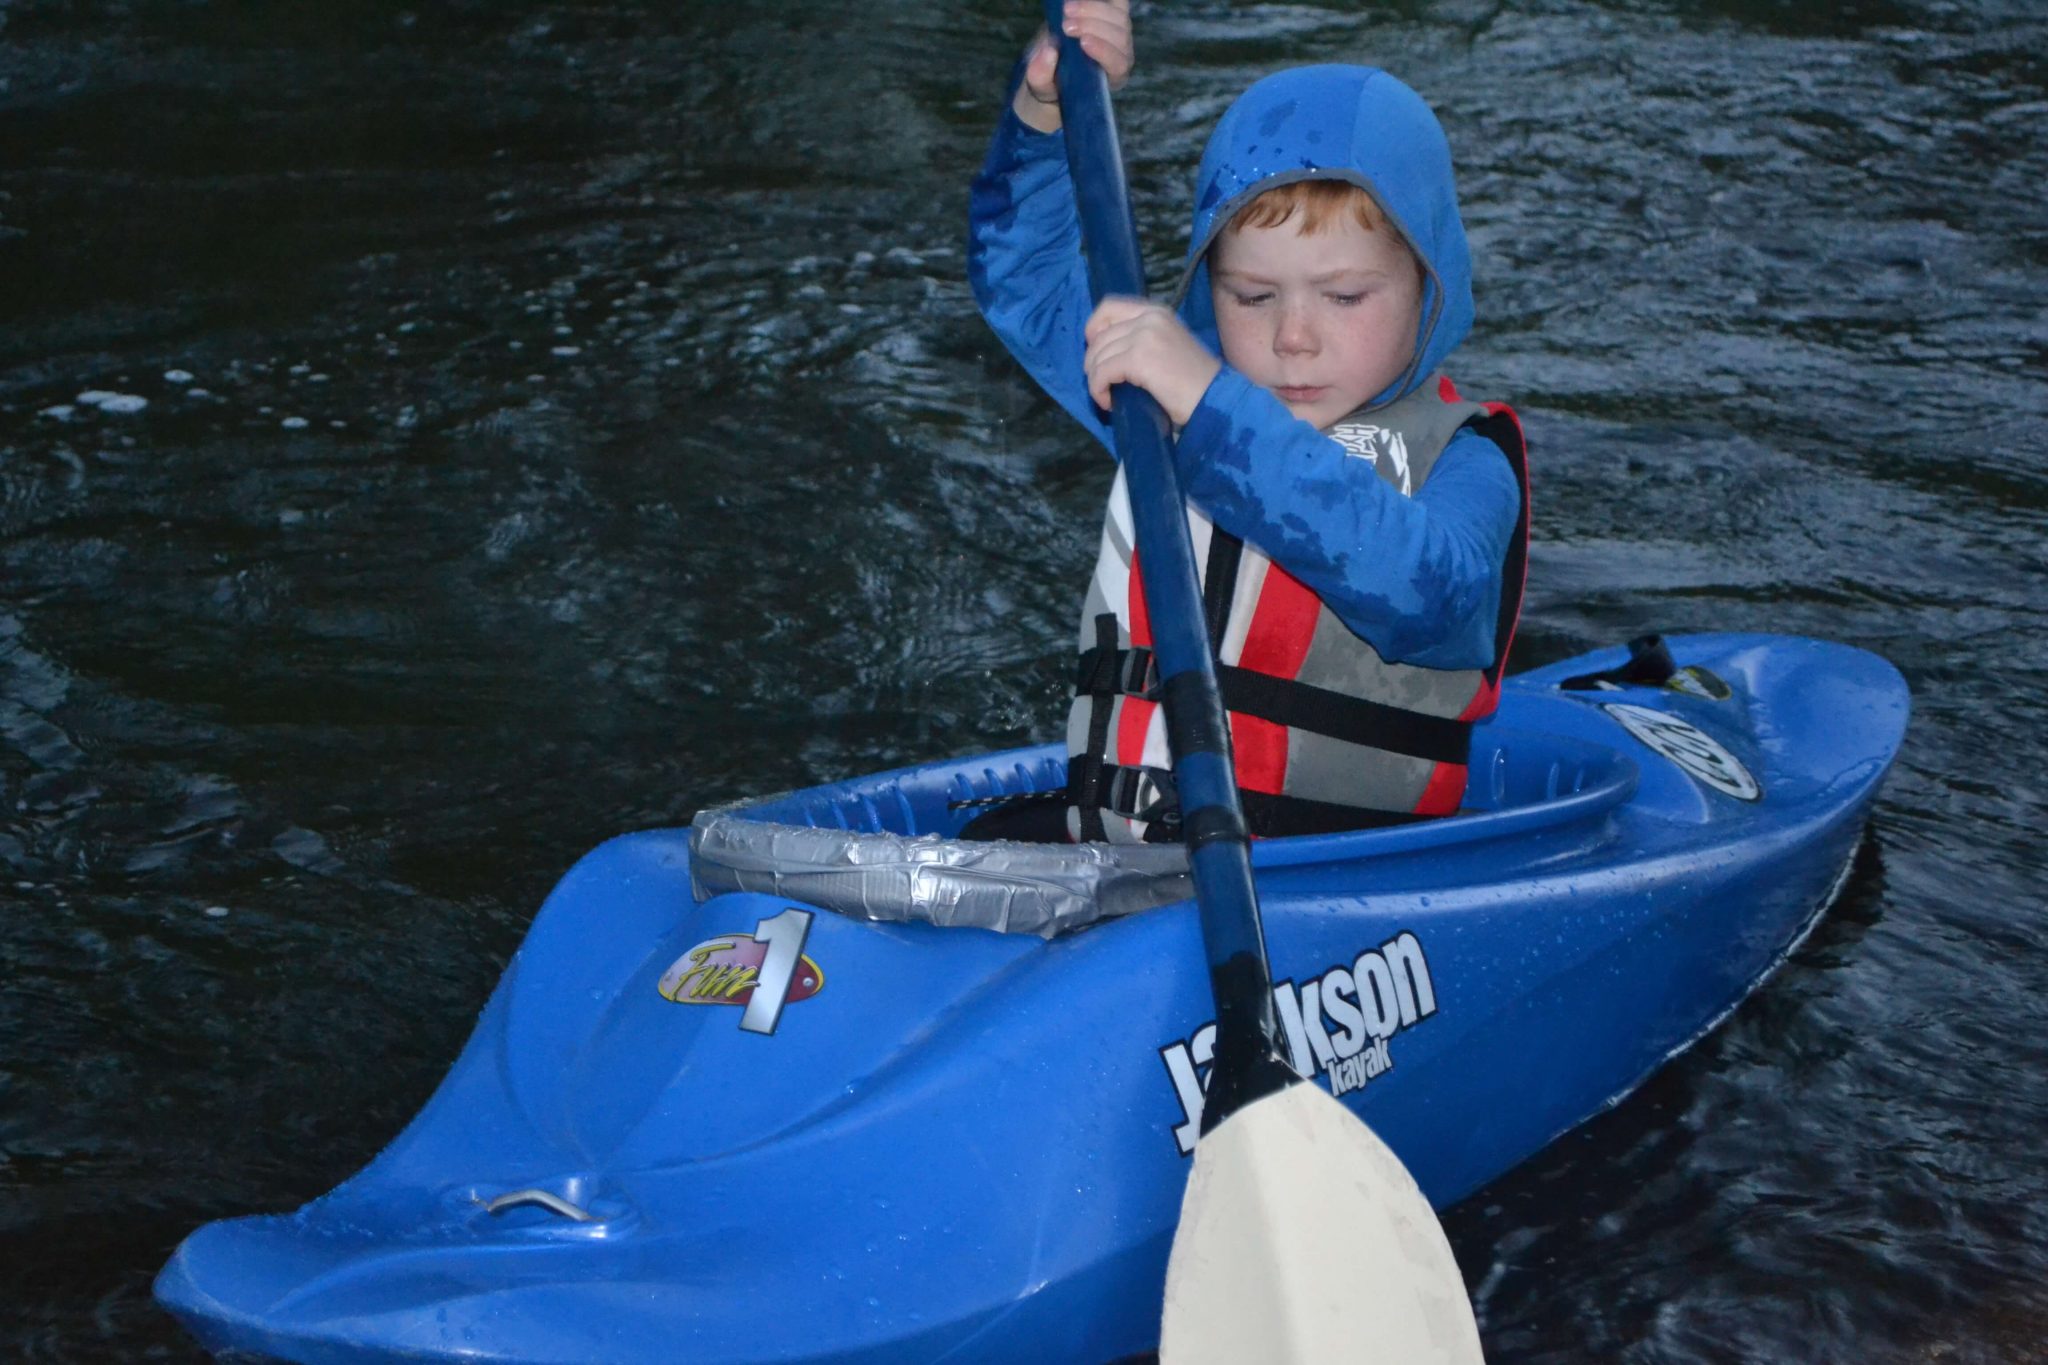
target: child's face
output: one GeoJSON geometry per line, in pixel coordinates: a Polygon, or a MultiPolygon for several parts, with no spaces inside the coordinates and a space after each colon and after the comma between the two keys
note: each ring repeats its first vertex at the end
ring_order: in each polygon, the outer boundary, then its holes
{"type": "Polygon", "coordinates": [[[1415,257],[1391,229],[1367,230],[1345,212],[1314,235],[1303,235],[1294,221],[1221,233],[1210,255],[1212,293],[1224,360],[1246,376],[1277,394],[1295,416],[1325,430],[1400,378],[1411,361],[1419,319],[1422,281],[1415,257]]]}

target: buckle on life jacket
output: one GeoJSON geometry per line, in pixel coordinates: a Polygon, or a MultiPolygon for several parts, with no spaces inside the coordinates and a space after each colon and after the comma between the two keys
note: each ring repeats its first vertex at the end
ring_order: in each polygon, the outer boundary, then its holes
{"type": "Polygon", "coordinates": [[[1178,824],[1179,806],[1177,790],[1171,770],[1141,766],[1121,766],[1104,764],[1099,798],[1102,806],[1128,818],[1153,823],[1178,824]]]}
{"type": "Polygon", "coordinates": [[[1139,646],[1128,650],[1097,646],[1082,652],[1079,658],[1075,682],[1076,695],[1103,697],[1131,695],[1150,700],[1159,683],[1154,651],[1139,646]]]}
{"type": "Polygon", "coordinates": [[[1144,766],[1124,766],[1103,762],[1097,755],[1083,755],[1071,760],[1066,800],[1083,810],[1108,810],[1128,818],[1171,827],[1178,825],[1179,807],[1177,790],[1171,770],[1144,766]]]}

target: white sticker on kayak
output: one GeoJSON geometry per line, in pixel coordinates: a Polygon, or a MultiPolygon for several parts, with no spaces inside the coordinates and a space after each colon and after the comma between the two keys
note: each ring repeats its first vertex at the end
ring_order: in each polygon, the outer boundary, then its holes
{"type": "Polygon", "coordinates": [[[1761,785],[1738,759],[1721,744],[1691,724],[1670,714],[1631,704],[1615,703],[1602,705],[1634,737],[1676,765],[1705,786],[1739,800],[1754,801],[1761,797],[1761,785]]]}
{"type": "MultiPolygon", "coordinates": [[[[1394,1064],[1389,1040],[1438,1013],[1434,983],[1422,945],[1415,933],[1405,931],[1348,961],[1334,964],[1301,985],[1290,979],[1274,984],[1276,1014],[1295,1070],[1310,1078],[1325,1074],[1334,1096],[1357,1090],[1390,1071],[1394,1064]]],[[[1199,1134],[1215,1040],[1215,1023],[1209,1022],[1188,1037],[1159,1049],[1182,1110],[1182,1120],[1173,1134],[1182,1156],[1192,1153],[1199,1134]]]]}

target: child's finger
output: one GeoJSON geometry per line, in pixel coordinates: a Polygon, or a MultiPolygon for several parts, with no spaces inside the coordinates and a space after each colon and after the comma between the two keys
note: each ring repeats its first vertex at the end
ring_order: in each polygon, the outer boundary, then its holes
{"type": "Polygon", "coordinates": [[[1041,27],[1033,39],[1027,54],[1024,75],[1024,84],[1032,97],[1042,103],[1057,103],[1056,71],[1058,58],[1058,45],[1052,41],[1047,29],[1041,27]]]}
{"type": "Polygon", "coordinates": [[[1112,388],[1117,384],[1134,382],[1127,366],[1120,364],[1106,366],[1096,374],[1090,376],[1089,383],[1091,398],[1099,408],[1109,409],[1113,402],[1112,388]]]}
{"type": "Polygon", "coordinates": [[[1062,30],[1077,40],[1089,57],[1098,63],[1115,86],[1128,77],[1134,65],[1134,44],[1127,19],[1103,4],[1078,0],[1067,8],[1062,30]]]}
{"type": "Polygon", "coordinates": [[[1067,16],[1061,20],[1061,31],[1079,39],[1093,39],[1126,62],[1137,47],[1130,39],[1130,20],[1103,5],[1085,9],[1076,5],[1067,7],[1067,16]]]}
{"type": "Polygon", "coordinates": [[[1108,406],[1109,388],[1115,380],[1114,376],[1117,366],[1113,344],[1098,339],[1090,341],[1084,354],[1084,373],[1091,396],[1100,406],[1108,406]]]}
{"type": "Polygon", "coordinates": [[[1063,20],[1083,19],[1096,21],[1119,28],[1128,34],[1132,26],[1127,4],[1119,4],[1112,0],[1066,0],[1062,13],[1063,20]]]}
{"type": "Polygon", "coordinates": [[[1092,343],[1098,340],[1110,329],[1139,315],[1155,306],[1145,300],[1127,296],[1112,296],[1103,299],[1084,325],[1084,339],[1092,343]]]}
{"type": "Polygon", "coordinates": [[[1113,90],[1118,89],[1126,82],[1134,65],[1134,60],[1130,51],[1114,46],[1112,41],[1085,30],[1076,38],[1082,49],[1103,71],[1113,90]]]}
{"type": "Polygon", "coordinates": [[[1135,322],[1125,322],[1111,329],[1099,340],[1090,344],[1084,358],[1084,366],[1091,395],[1101,407],[1110,406],[1112,386],[1121,383],[1133,383],[1143,386],[1141,357],[1142,325],[1135,322]]]}
{"type": "Polygon", "coordinates": [[[1090,362],[1086,368],[1086,380],[1091,398],[1098,407],[1110,407],[1110,386],[1115,381],[1109,363],[1093,353],[1092,348],[1090,362]]]}

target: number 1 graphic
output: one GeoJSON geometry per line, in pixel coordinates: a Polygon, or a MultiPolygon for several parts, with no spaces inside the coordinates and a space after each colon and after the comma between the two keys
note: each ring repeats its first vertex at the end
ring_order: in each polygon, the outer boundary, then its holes
{"type": "Polygon", "coordinates": [[[769,945],[756,982],[740,1022],[741,1030],[771,1035],[776,1028],[813,919],[812,913],[792,907],[759,924],[753,934],[754,941],[769,945]]]}

